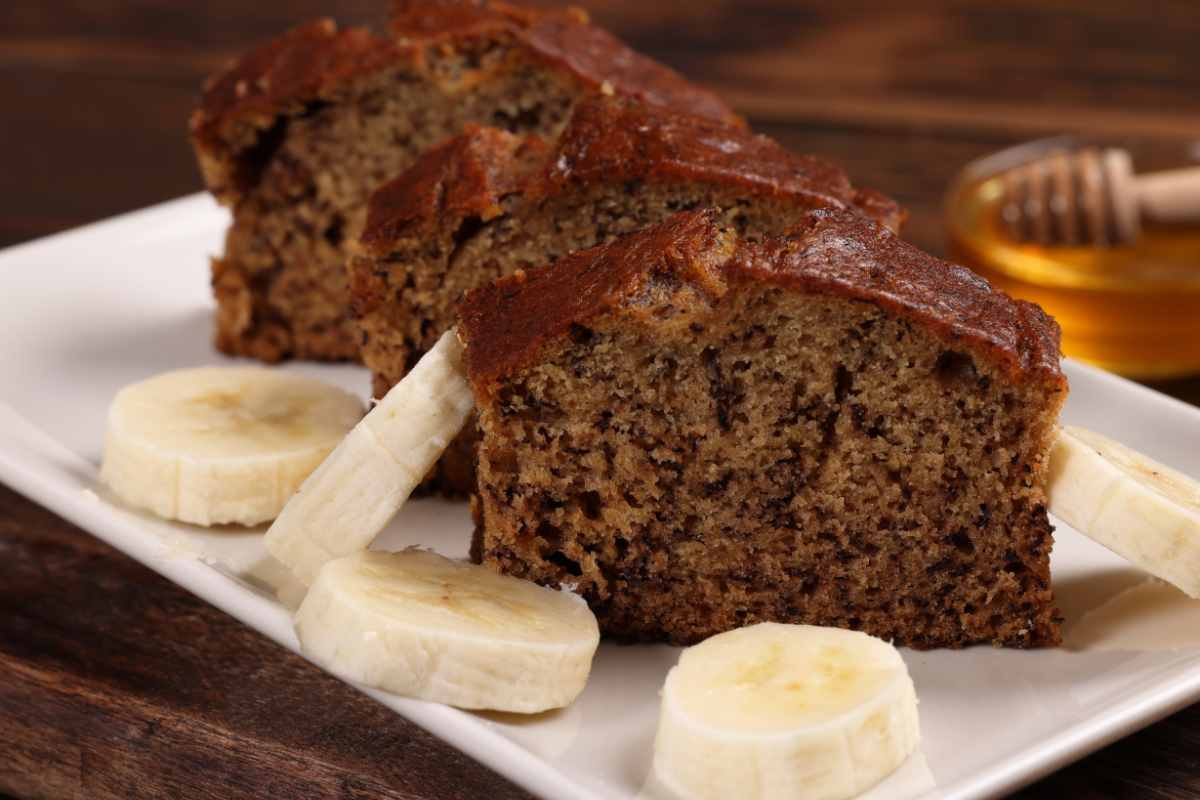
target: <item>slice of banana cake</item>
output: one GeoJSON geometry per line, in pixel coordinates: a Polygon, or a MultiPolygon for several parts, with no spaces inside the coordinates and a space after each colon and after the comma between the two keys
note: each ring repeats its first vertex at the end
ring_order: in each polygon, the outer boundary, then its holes
{"type": "Polygon", "coordinates": [[[538,10],[479,0],[397,0],[390,34],[380,36],[363,29],[339,30],[331,20],[321,20],[292,31],[251,52],[211,79],[192,121],[192,139],[207,186],[234,214],[223,254],[212,263],[212,281],[217,303],[216,344],[223,351],[272,361],[291,356],[331,359],[357,358],[358,334],[349,316],[345,271],[347,248],[359,230],[369,192],[407,167],[420,153],[472,122],[555,136],[580,98],[597,92],[632,96],[648,103],[680,107],[736,126],[744,123],[713,94],[689,83],[675,72],[627,48],[577,10],[538,10]]]}
{"type": "MultiPolygon", "coordinates": [[[[456,320],[455,306],[465,292],[521,268],[547,263],[558,257],[660,221],[682,208],[713,207],[750,240],[789,229],[813,207],[850,208],[896,227],[902,214],[894,202],[873,191],[856,189],[839,168],[818,158],[792,154],[770,139],[695,116],[622,99],[601,97],[580,102],[562,136],[552,146],[537,138],[477,126],[425,154],[408,172],[374,192],[358,253],[350,261],[351,298],[362,333],[362,361],[372,370],[375,396],[383,396],[456,320]]],[[[469,428],[440,461],[436,481],[443,490],[464,494],[474,488],[473,431],[469,428]]]]}
{"type": "Polygon", "coordinates": [[[1020,647],[1057,644],[1060,636],[1048,577],[1052,532],[1046,509],[1046,460],[1068,384],[1059,367],[1059,329],[1037,306],[1009,298],[972,273],[921,252],[859,213],[817,208],[786,234],[750,239],[713,210],[683,212],[652,228],[495,282],[468,295],[460,308],[468,372],[476,395],[481,433],[473,557],[499,571],[576,590],[589,601],[607,635],[687,643],[758,621],[779,621],[848,627],[919,648],[989,643],[1020,647]]]}

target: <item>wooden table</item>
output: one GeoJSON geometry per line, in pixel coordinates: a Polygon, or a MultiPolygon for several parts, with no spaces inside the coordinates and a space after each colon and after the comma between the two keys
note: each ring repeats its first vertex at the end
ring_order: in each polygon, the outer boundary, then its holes
{"type": "MultiPolygon", "coordinates": [[[[22,798],[210,797],[501,798],[526,796],[501,778],[40,507],[0,486],[0,792],[22,798]]],[[[938,205],[947,182],[964,162],[1014,142],[1069,130],[1152,138],[1167,145],[1200,135],[1200,18],[1193,0],[1124,3],[1116,0],[909,0],[668,2],[593,0],[592,14],[635,45],[722,91],[758,128],[797,150],[827,154],[843,163],[858,182],[887,190],[913,211],[907,236],[934,253],[942,250],[938,205]]],[[[201,188],[185,139],[185,123],[202,77],[249,43],[335,7],[344,22],[372,21],[386,0],[212,0],[172,3],[147,0],[5,0],[0,12],[0,244],[15,243],[201,188]]],[[[1194,706],[1046,779],[1022,794],[1028,797],[1200,797],[1200,706],[1194,706]]],[[[1159,387],[1200,404],[1200,380],[1159,387]]]]}

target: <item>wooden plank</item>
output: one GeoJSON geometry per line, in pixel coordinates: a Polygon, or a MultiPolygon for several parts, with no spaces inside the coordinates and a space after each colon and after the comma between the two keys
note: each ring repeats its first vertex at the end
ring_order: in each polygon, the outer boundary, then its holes
{"type": "Polygon", "coordinates": [[[139,798],[333,797],[354,798],[527,798],[526,794],[449,746],[45,510],[0,485],[0,731],[0,791],[22,797],[139,798]]]}

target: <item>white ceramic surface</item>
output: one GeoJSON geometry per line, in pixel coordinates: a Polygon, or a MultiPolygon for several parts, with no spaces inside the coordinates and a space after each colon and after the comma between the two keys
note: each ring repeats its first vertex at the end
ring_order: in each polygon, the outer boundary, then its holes
{"type": "MultiPolygon", "coordinates": [[[[0,253],[0,479],[287,647],[297,647],[285,601],[296,602],[296,587],[277,586],[283,571],[265,556],[257,533],[235,530],[209,531],[158,521],[110,504],[95,482],[108,401],[122,385],[167,369],[224,361],[211,347],[207,257],[218,250],[228,217],[206,197],[196,195],[0,253]]],[[[1053,557],[1054,581],[1066,617],[1067,647],[1026,653],[981,647],[960,651],[904,652],[919,693],[923,742],[920,754],[869,794],[876,798],[973,798],[1002,794],[1200,698],[1200,605],[1168,593],[1174,629],[1198,633],[1164,642],[1161,636],[1139,637],[1149,606],[1107,601],[1142,577],[1104,550],[1060,525],[1053,557]],[[1117,617],[1122,634],[1110,640],[1104,633],[1117,617]]],[[[624,798],[654,794],[645,787],[661,682],[678,651],[666,646],[621,647],[602,645],[587,690],[570,709],[526,719],[501,714],[473,714],[369,691],[369,695],[539,795],[554,798],[624,798]]],[[[1200,475],[1200,411],[1089,367],[1067,364],[1072,390],[1065,419],[1109,434],[1193,475],[1200,475]]],[[[383,548],[420,542],[453,556],[465,555],[471,525],[465,505],[428,500],[411,504],[384,537],[383,548]]],[[[292,364],[282,367],[323,377],[365,395],[369,384],[366,372],[358,367],[292,364]]]]}

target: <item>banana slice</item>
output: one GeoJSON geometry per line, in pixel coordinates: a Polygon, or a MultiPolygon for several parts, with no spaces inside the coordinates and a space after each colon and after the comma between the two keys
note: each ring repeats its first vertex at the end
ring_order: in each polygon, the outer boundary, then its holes
{"type": "Polygon", "coordinates": [[[396,553],[362,552],[325,563],[296,614],[296,629],[304,654],[341,677],[398,694],[465,708],[533,713],[568,705],[583,690],[599,640],[597,620],[580,597],[493,572],[481,566],[454,561],[427,551],[411,549],[396,553]]]}
{"type": "Polygon", "coordinates": [[[363,405],[358,398],[312,378],[256,367],[205,367],[169,372],[127,387],[118,393],[109,410],[100,479],[126,502],[164,517],[201,525],[232,523],[252,525],[273,519],[307,476],[362,417],[363,405]]]}
{"type": "Polygon", "coordinates": [[[1153,575],[1172,584],[1193,598],[1200,598],[1200,483],[1100,434],[1077,427],[1063,427],[1051,452],[1049,489],[1050,511],[1074,528],[1153,575]]]}
{"type": "Polygon", "coordinates": [[[292,570],[306,584],[311,584],[324,562],[368,548],[462,428],[474,407],[474,398],[461,366],[462,348],[455,331],[451,329],[348,435],[300,488],[268,530],[265,541],[268,551],[292,570]]]}
{"type": "Polygon", "coordinates": [[[860,794],[897,768],[915,750],[919,737],[916,694],[905,665],[895,647],[862,633],[821,627],[764,623],[718,635],[684,651],[664,683],[654,759],[655,778],[672,793],[684,798],[713,798],[838,800],[860,794]]]}

